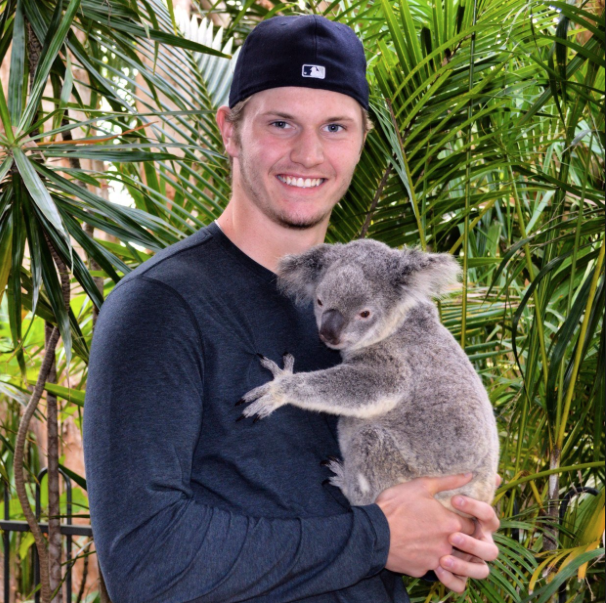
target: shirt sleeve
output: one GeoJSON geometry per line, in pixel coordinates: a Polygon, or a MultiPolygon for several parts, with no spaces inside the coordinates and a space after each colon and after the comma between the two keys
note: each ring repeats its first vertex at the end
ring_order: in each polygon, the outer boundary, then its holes
{"type": "Polygon", "coordinates": [[[389,525],[379,506],[354,507],[350,513],[320,518],[279,519],[251,517],[200,504],[193,496],[191,474],[193,453],[200,434],[203,407],[201,337],[195,318],[185,300],[167,284],[140,275],[117,286],[104,304],[97,323],[91,351],[84,416],[84,447],[90,511],[98,558],[113,603],[165,602],[227,603],[259,598],[283,603],[345,588],[383,570],[389,549],[389,525]]]}

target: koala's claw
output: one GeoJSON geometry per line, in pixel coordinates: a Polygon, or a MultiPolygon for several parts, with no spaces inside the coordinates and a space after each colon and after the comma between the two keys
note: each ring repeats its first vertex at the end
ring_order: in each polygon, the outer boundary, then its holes
{"type": "Polygon", "coordinates": [[[236,402],[235,407],[241,406],[242,405],[246,403],[246,400],[243,398],[236,402]]]}

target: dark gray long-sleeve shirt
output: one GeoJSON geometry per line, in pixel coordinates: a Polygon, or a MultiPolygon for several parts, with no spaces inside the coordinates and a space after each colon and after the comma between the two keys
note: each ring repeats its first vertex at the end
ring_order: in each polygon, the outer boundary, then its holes
{"type": "Polygon", "coordinates": [[[339,454],[335,418],[286,405],[261,422],[239,421],[240,409],[234,405],[244,393],[272,378],[259,364],[258,352],[278,362],[286,350],[295,356],[295,371],[319,370],[335,364],[341,359],[320,342],[311,308],[302,310],[277,292],[274,274],[243,254],[214,224],[163,251],[122,280],[107,299],[100,314],[92,346],[84,415],[84,446],[91,517],[100,564],[113,602],[222,603],[246,601],[281,603],[300,600],[309,603],[402,603],[408,600],[400,577],[384,569],[389,546],[389,524],[377,505],[351,508],[338,489],[322,483],[330,474],[320,461],[339,454]]]}

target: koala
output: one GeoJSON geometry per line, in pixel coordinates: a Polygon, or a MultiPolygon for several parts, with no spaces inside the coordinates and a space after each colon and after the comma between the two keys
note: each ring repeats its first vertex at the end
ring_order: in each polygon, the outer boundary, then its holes
{"type": "Polygon", "coordinates": [[[373,240],[360,240],[344,245],[319,245],[301,254],[285,256],[278,266],[278,286],[299,303],[313,302],[320,339],[329,347],[341,351],[342,363],[326,370],[293,373],[294,357],[285,354],[283,369],[266,357],[260,361],[275,379],[248,392],[238,404],[247,404],[242,415],[262,420],[287,403],[305,409],[338,415],[338,438],[343,461],[333,459],[327,464],[334,474],[329,483],[340,488],[352,505],[370,505],[385,488],[420,477],[435,477],[471,472],[474,478],[460,489],[437,493],[436,498],[454,512],[449,500],[459,493],[490,503],[495,493],[499,446],[496,422],[489,398],[470,361],[449,331],[442,325],[431,298],[444,292],[457,278],[461,270],[452,255],[428,253],[409,248],[398,250],[373,240]]]}

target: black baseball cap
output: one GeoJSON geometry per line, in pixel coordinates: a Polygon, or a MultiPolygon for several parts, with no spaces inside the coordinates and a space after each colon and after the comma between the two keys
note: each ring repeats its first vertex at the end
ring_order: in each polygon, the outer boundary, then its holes
{"type": "Polygon", "coordinates": [[[366,62],[363,45],[350,27],[318,15],[273,17],[258,24],[246,38],[237,60],[229,97],[229,108],[255,93],[272,88],[291,86],[330,90],[348,95],[356,100],[367,110],[369,91],[366,76],[366,62]]]}

